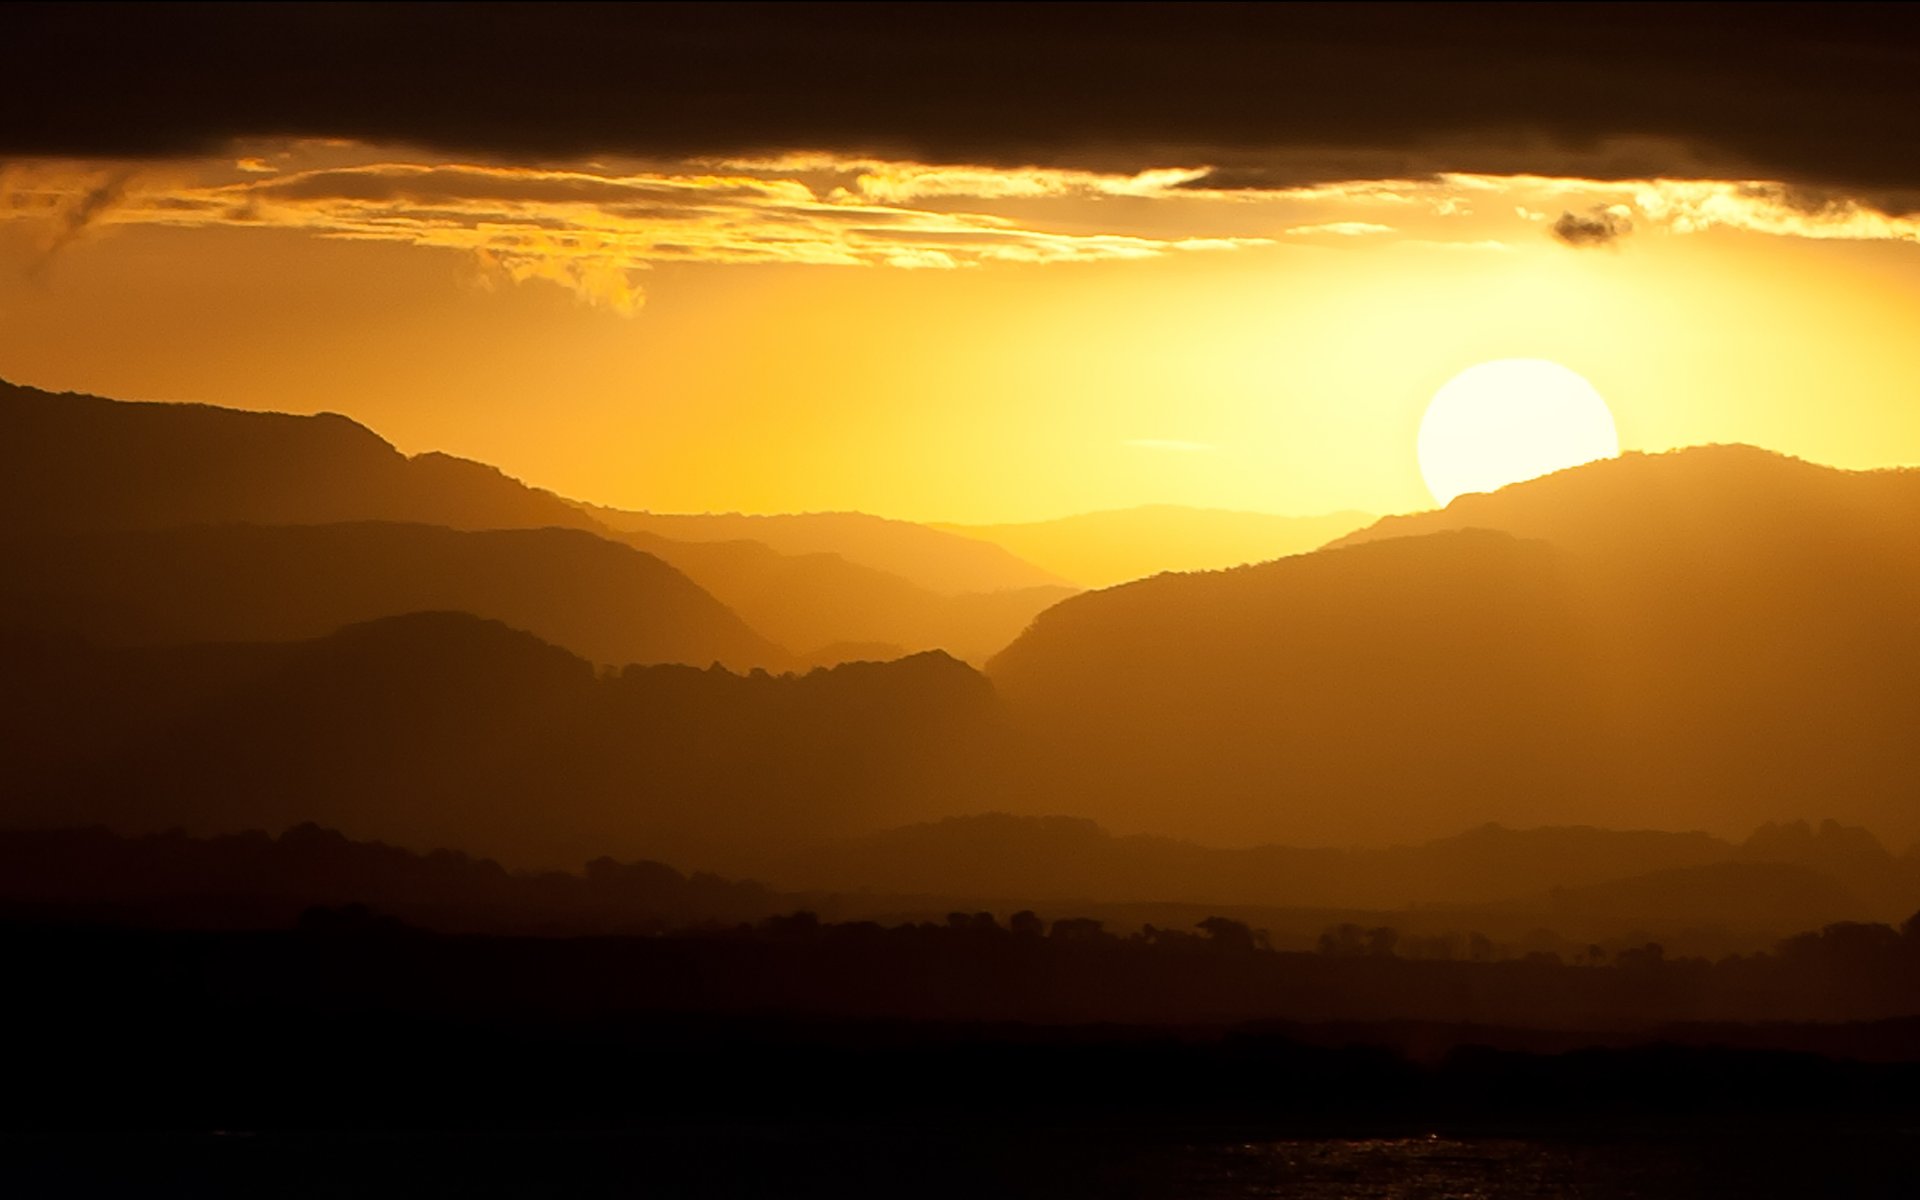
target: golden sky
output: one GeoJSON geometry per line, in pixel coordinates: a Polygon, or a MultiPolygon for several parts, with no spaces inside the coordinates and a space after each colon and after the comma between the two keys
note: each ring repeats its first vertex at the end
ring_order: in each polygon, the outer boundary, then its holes
{"type": "Polygon", "coordinates": [[[280,138],[238,142],[219,154],[138,159],[10,158],[0,169],[0,378],[53,390],[354,416],[409,452],[436,448],[479,459],[568,496],[653,511],[863,511],[921,520],[1003,523],[1155,502],[1297,514],[1429,508],[1413,445],[1427,399],[1462,368],[1496,357],[1550,358],[1586,376],[1613,407],[1624,449],[1741,441],[1855,469],[1920,462],[1920,221],[1762,181],[1598,180],[1466,174],[1240,190],[1210,187],[1205,162],[1172,161],[1135,172],[945,165],[809,152],[741,159],[580,160],[533,165],[345,140],[280,138]]]}

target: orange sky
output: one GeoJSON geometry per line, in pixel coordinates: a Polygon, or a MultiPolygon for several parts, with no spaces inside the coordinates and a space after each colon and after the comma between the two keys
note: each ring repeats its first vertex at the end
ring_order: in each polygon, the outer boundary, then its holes
{"type": "Polygon", "coordinates": [[[1847,468],[1920,463],[1919,223],[1841,204],[1813,207],[1770,185],[1463,176],[1246,192],[1194,190],[1194,163],[1129,174],[949,167],[800,155],[765,161],[579,162],[528,169],[391,146],[285,140],[244,144],[219,157],[138,162],[12,159],[0,172],[0,377],[48,389],[354,416],[408,451],[444,448],[577,498],[656,511],[856,509],[915,519],[994,523],[1158,502],[1290,513],[1428,508],[1413,442],[1427,398],[1461,368],[1495,357],[1551,358],[1587,376],[1612,405],[1626,449],[1741,440],[1847,468]],[[1606,244],[1573,247],[1549,232],[1566,213],[1606,244]]]}

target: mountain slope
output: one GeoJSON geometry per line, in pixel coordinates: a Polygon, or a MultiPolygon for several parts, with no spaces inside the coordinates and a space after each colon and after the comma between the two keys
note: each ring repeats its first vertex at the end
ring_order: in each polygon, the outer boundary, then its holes
{"type": "Polygon", "coordinates": [[[1125,831],[1152,830],[1230,844],[1281,840],[1325,844],[1405,841],[1484,821],[1537,825],[1541,781],[1597,796],[1594,754],[1580,734],[1599,716],[1593,687],[1575,682],[1591,668],[1575,606],[1548,548],[1495,534],[1472,532],[1311,554],[1217,573],[1161,576],[1073,598],[1049,610],[988,669],[1031,741],[1042,795],[1069,788],[1077,810],[1125,831]]]}
{"type": "Polygon", "coordinates": [[[853,563],[835,554],[781,554],[756,541],[679,542],[644,531],[617,536],[673,565],[736,612],[753,627],[786,646],[813,657],[841,642],[855,654],[861,645],[893,647],[888,658],[937,648],[965,661],[982,663],[1013,641],[1041,611],[1076,592],[1071,588],[1046,586],[951,594],[936,592],[885,571],[853,563]]]}
{"type": "Polygon", "coordinates": [[[575,507],[482,464],[434,453],[407,458],[370,430],[336,413],[308,416],[242,411],[195,404],[132,403],[76,394],[52,394],[0,381],[0,509],[9,527],[31,530],[154,529],[202,523],[313,524],[371,520],[404,521],[466,529],[564,527],[592,530],[596,524],[575,507]]]}
{"type": "Polygon", "coordinates": [[[1210,575],[1168,576],[1076,598],[1052,609],[989,667],[1017,714],[1056,743],[1055,778],[1081,778],[1087,812],[1130,828],[1189,829],[1231,840],[1377,840],[1392,829],[1423,835],[1482,821],[1704,828],[1728,834],[1816,809],[1906,840],[1920,831],[1906,784],[1920,768],[1920,555],[1920,472],[1843,473],[1736,446],[1597,463],[1482,497],[1464,497],[1443,513],[1392,519],[1333,548],[1272,564],[1210,575]]]}
{"type": "Polygon", "coordinates": [[[557,528],[468,532],[426,525],[366,522],[328,525],[221,525],[0,539],[0,556],[12,567],[0,581],[0,622],[20,628],[67,632],[105,643],[148,644],[218,641],[278,641],[318,637],[348,624],[425,610],[455,610],[502,621],[604,665],[669,662],[783,669],[792,661],[691,581],[655,557],[582,531],[557,528]]]}
{"type": "Polygon", "coordinates": [[[448,845],[520,866],[569,866],[594,857],[664,857],[693,866],[959,811],[981,791],[981,763],[996,756],[1000,716],[990,688],[976,672],[939,654],[782,677],[658,665],[599,675],[588,662],[504,625],[456,613],[421,613],[364,623],[306,642],[116,648],[16,635],[0,637],[0,663],[12,685],[0,694],[0,720],[20,738],[21,753],[0,756],[0,824],[23,828],[100,823],[122,831],[279,829],[305,820],[419,849],[448,845]]]}
{"type": "MultiPolygon", "coordinates": [[[[433,452],[407,458],[366,428],[338,415],[298,416],[192,405],[131,403],[80,395],[46,393],[0,382],[0,530],[35,533],[170,529],[197,524],[312,525],[384,520],[468,530],[565,528],[595,533],[644,551],[689,574],[761,634],[814,660],[939,649],[980,662],[1010,642],[1042,608],[1071,592],[995,546],[857,514],[794,518],[662,518],[696,540],[609,528],[579,506],[522,484],[489,466],[433,452]],[[933,586],[813,550],[786,554],[756,543],[707,541],[715,524],[729,522],[801,547],[845,545],[934,578],[933,586]]],[[[630,661],[620,643],[578,634],[599,619],[583,611],[567,629],[549,622],[534,631],[600,661],[630,661]]],[[[718,656],[720,661],[781,668],[798,661],[778,652],[741,655],[737,646],[718,656]]],[[[557,591],[551,607],[604,608],[615,601],[557,591]]],[[[705,635],[690,630],[686,644],[661,661],[692,661],[705,635]]],[[[311,636],[322,629],[266,624],[258,636],[311,636]]],[[[387,606],[362,609],[360,618],[409,609],[387,606]]],[[[412,607],[459,606],[452,598],[412,607]]],[[[204,636],[227,636],[209,626],[204,636]]]]}
{"type": "Polygon", "coordinates": [[[940,529],[998,544],[1025,559],[1084,586],[1098,588],[1169,571],[1182,572],[1221,569],[1309,551],[1368,523],[1372,517],[1352,511],[1305,518],[1168,505],[1155,505],[1122,510],[1082,514],[1049,521],[998,525],[936,525],[940,529]]]}
{"type": "Polygon", "coordinates": [[[718,514],[655,514],[582,505],[582,510],[611,528],[628,532],[643,532],[683,542],[756,541],[786,555],[836,554],[850,563],[893,574],[928,590],[944,593],[989,592],[1003,589],[1063,586],[1067,581],[1020,559],[999,545],[924,525],[851,512],[768,515],[718,514]]]}

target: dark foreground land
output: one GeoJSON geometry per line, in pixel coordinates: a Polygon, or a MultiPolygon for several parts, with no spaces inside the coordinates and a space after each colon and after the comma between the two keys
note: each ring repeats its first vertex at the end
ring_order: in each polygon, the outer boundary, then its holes
{"type": "Polygon", "coordinates": [[[1183,977],[1200,991],[1252,969],[1387,972],[1411,1011],[1446,970],[1477,971],[1487,987],[1525,984],[1524,964],[1348,963],[1255,951],[924,930],[917,935],[792,924],[678,937],[558,938],[453,937],[322,915],[296,931],[219,933],[17,923],[4,930],[11,968],[0,1182],[11,1195],[540,1195],[608,1191],[650,1196],[1895,1196],[1920,1194],[1920,1020],[1732,1024],[1685,1021],[1579,1029],[1401,1021],[1098,1021],[1041,1005],[1020,1018],[1054,972],[1093,994],[1183,977]]]}

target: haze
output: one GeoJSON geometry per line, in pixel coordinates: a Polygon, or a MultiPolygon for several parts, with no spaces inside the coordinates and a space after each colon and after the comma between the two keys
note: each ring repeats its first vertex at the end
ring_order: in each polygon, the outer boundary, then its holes
{"type": "Polygon", "coordinates": [[[1920,405],[1920,174],[1903,148],[1920,94],[1920,33],[1909,8],[1793,6],[52,6],[0,10],[0,540],[0,915],[31,1040],[6,1117],[20,1193],[283,1193],[306,1168],[411,1192],[623,1183],[670,1194],[992,1194],[1274,1193],[1334,1190],[1636,1194],[1846,1195],[1851,1176],[1907,1179],[1920,1075],[1920,405]],[[1827,1154],[1820,1130],[1856,1130],[1875,1150],[1827,1154]]]}

